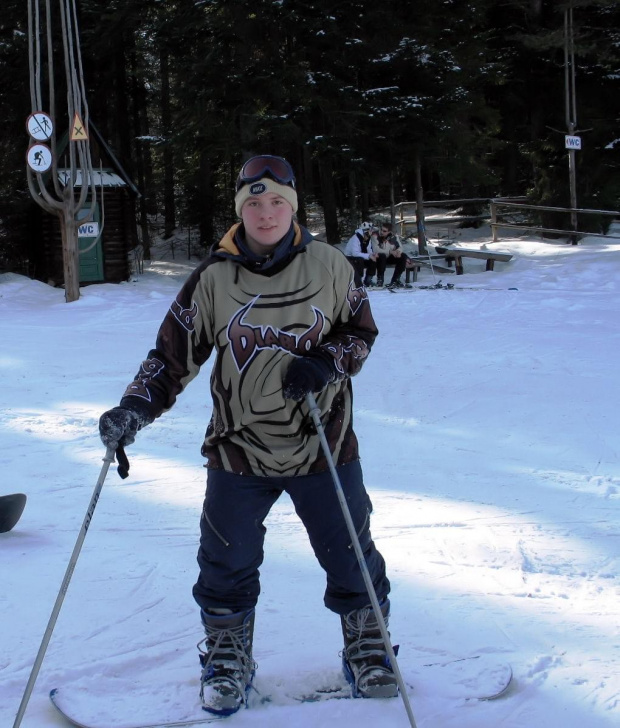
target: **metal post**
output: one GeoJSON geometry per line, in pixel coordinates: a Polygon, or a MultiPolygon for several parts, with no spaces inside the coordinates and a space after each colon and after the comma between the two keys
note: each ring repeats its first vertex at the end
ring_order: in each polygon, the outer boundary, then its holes
{"type": "MultiPolygon", "coordinates": [[[[573,9],[572,4],[565,10],[564,27],[565,84],[565,111],[568,134],[572,136],[575,132],[577,120],[576,116],[575,60],[574,53],[573,20],[573,9]]],[[[572,230],[576,232],[578,228],[577,214],[576,171],[576,163],[575,150],[571,148],[568,150],[569,170],[570,204],[571,210],[570,217],[572,230]]],[[[577,244],[577,236],[571,236],[571,244],[577,244]]]]}
{"type": "Polygon", "coordinates": [[[60,611],[82,547],[96,507],[110,464],[114,461],[114,452],[113,448],[108,448],[103,459],[104,464],[101,469],[99,477],[67,568],[39,649],[12,728],[19,728],[24,715],[36,681],[60,611]]]}
{"type": "Polygon", "coordinates": [[[366,563],[339,477],[335,466],[320,417],[320,410],[312,393],[306,395],[306,403],[309,409],[309,413],[315,425],[332,477],[338,498],[349,533],[359,564],[370,600],[384,643],[389,658],[396,677],[401,696],[412,728],[416,728],[415,720],[405,686],[391,642],[390,638],[368,567],[366,563]]]}

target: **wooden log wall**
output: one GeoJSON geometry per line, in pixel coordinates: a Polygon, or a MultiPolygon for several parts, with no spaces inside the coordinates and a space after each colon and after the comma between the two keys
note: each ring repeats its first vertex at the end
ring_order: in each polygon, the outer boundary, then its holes
{"type": "MultiPolygon", "coordinates": [[[[117,283],[128,279],[130,274],[129,252],[138,244],[134,205],[134,199],[122,188],[104,188],[104,221],[103,237],[104,281],[117,283]]],[[[53,285],[60,286],[63,282],[62,241],[59,219],[54,215],[45,213],[42,217],[41,232],[42,251],[35,274],[37,278],[53,285]]]]}

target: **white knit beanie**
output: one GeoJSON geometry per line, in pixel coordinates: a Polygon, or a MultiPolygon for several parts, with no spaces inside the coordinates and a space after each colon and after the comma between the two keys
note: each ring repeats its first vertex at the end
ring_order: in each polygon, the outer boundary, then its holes
{"type": "Polygon", "coordinates": [[[257,181],[245,185],[235,194],[235,207],[237,215],[241,218],[241,211],[244,204],[251,197],[259,196],[270,192],[278,195],[282,197],[292,205],[293,213],[297,212],[298,204],[297,193],[292,187],[280,184],[269,178],[264,177],[257,181]]]}

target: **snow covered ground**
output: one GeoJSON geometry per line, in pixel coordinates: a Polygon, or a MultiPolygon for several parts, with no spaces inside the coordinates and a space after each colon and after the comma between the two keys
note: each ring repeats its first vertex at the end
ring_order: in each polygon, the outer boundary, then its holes
{"type": "MultiPolygon", "coordinates": [[[[356,384],[356,422],[367,486],[374,504],[373,535],[388,564],[393,587],[391,634],[400,647],[399,663],[410,694],[418,728],[609,728],[620,724],[620,467],[619,462],[620,240],[585,239],[578,247],[522,236],[492,246],[515,254],[513,260],[484,273],[484,261],[465,259],[465,276],[442,275],[443,281],[481,290],[372,291],[372,305],[381,334],[356,384]],[[493,702],[465,700],[476,687],[464,683],[483,663],[512,665],[515,678],[509,694],[493,702]]],[[[102,411],[114,405],[152,343],[159,323],[191,265],[159,260],[127,284],[86,286],[78,303],[65,304],[62,291],[14,274],[0,275],[0,437],[1,493],[25,492],[29,500],[15,530],[0,536],[0,725],[11,727],[103,462],[96,421],[102,411]]],[[[132,472],[125,482],[110,470],[22,725],[26,728],[59,728],[65,724],[46,697],[51,688],[70,685],[87,718],[103,728],[199,715],[197,643],[201,638],[198,613],[191,596],[205,474],[198,449],[210,414],[207,371],[187,389],[174,409],[142,433],[129,451],[132,472]]],[[[291,697],[337,676],[341,643],[339,620],[322,605],[323,577],[286,495],[270,513],[255,642],[258,690],[273,699],[226,720],[227,727],[409,726],[402,701],[335,701],[297,705],[291,697]]],[[[483,228],[468,244],[478,246],[491,238],[483,228]]],[[[434,283],[430,271],[421,272],[419,284],[434,283]]]]}

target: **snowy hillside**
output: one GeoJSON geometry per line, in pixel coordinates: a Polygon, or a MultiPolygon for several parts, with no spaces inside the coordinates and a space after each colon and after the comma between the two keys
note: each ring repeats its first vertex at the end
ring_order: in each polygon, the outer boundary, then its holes
{"type": "MultiPolygon", "coordinates": [[[[366,483],[374,505],[372,531],[392,578],[392,635],[419,728],[611,728],[620,724],[620,414],[620,240],[585,239],[578,247],[524,236],[493,245],[515,257],[485,273],[484,261],[465,259],[466,275],[441,277],[468,290],[371,291],[371,303],[381,334],[355,385],[355,413],[366,483]],[[512,665],[515,680],[508,694],[492,702],[470,701],[483,665],[512,665]]],[[[159,323],[191,265],[160,260],[127,284],[86,286],[78,303],[64,304],[63,292],[13,274],[0,275],[0,367],[3,389],[0,405],[0,494],[22,492],[28,495],[26,510],[14,531],[0,535],[0,725],[11,727],[102,464],[96,423],[101,412],[115,404],[152,344],[159,323]]],[[[210,413],[208,371],[203,371],[169,412],[142,433],[128,452],[132,468],[125,482],[110,470],[23,723],[24,728],[59,728],[66,725],[47,699],[52,687],[72,691],[85,719],[105,728],[199,716],[197,643],[201,638],[198,610],[191,597],[205,474],[199,448],[210,413]]],[[[270,513],[255,640],[257,705],[224,721],[231,728],[332,728],[336,725],[405,727],[410,724],[401,701],[335,700],[318,704],[297,704],[294,697],[337,678],[342,637],[338,618],[323,607],[323,576],[287,496],[270,513]]],[[[422,271],[418,284],[433,284],[431,271],[422,271]]],[[[484,231],[468,245],[484,245],[484,231]]]]}

